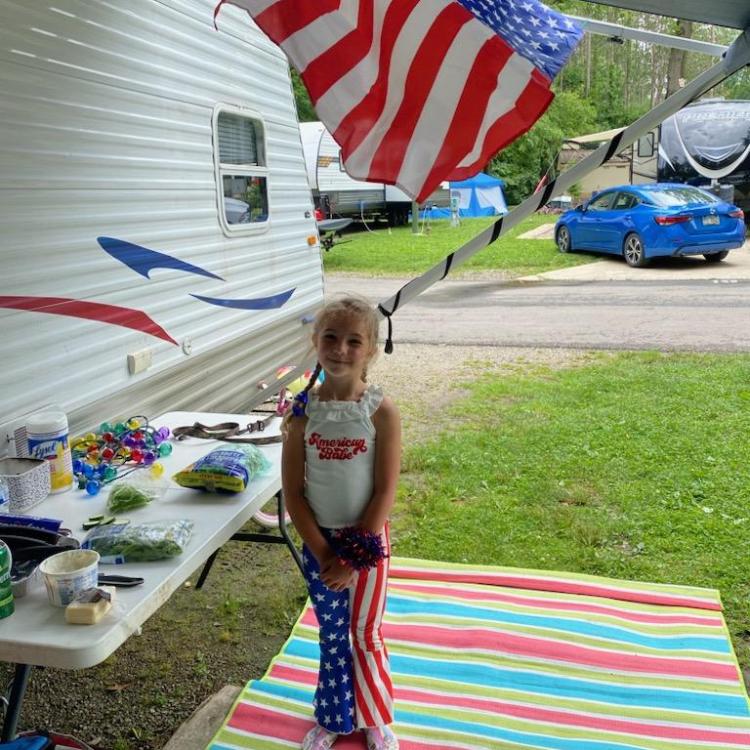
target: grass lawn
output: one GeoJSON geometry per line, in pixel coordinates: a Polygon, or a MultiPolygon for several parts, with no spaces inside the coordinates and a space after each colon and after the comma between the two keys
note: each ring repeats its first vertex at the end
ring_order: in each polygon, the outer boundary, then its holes
{"type": "Polygon", "coordinates": [[[452,425],[428,443],[412,447],[405,453],[404,477],[395,520],[396,553],[433,559],[580,572],[621,578],[719,588],[740,664],[750,668],[750,504],[748,418],[750,403],[750,357],[743,355],[699,355],[644,353],[596,354],[582,366],[559,370],[544,369],[503,377],[487,376],[470,385],[470,396],[452,407],[452,425]]]}
{"type": "MultiPolygon", "coordinates": [[[[493,222],[492,218],[462,219],[460,227],[452,228],[449,220],[431,221],[429,234],[413,235],[410,227],[386,228],[370,232],[363,230],[347,233],[344,237],[345,242],[334,246],[330,251],[322,253],[325,273],[341,271],[369,275],[413,275],[420,274],[474,237],[493,222]]],[[[482,250],[450,275],[491,270],[506,272],[509,277],[517,277],[590,262],[596,258],[577,255],[563,255],[558,252],[552,240],[519,240],[518,235],[545,223],[554,223],[555,216],[532,215],[493,244],[482,250]]]]}

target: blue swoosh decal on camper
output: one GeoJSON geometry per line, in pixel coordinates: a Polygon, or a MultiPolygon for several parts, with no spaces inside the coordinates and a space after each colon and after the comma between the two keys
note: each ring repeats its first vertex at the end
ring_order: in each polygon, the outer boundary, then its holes
{"type": "Polygon", "coordinates": [[[206,303],[230,308],[251,310],[270,309],[278,308],[284,305],[294,292],[296,288],[293,288],[282,293],[267,297],[244,299],[226,299],[207,297],[195,294],[189,295],[195,298],[206,303]]]}
{"type": "Polygon", "coordinates": [[[225,281],[223,278],[202,268],[180,260],[172,256],[121,240],[115,238],[102,236],[97,238],[99,245],[110,255],[139,274],[147,278],[152,270],[156,268],[167,268],[225,281]]]}

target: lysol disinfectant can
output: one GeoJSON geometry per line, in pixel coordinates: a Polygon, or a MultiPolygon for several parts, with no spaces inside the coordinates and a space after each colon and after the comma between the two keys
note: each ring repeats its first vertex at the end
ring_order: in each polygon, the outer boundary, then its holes
{"type": "Polygon", "coordinates": [[[73,481],[72,461],[69,440],[69,429],[66,415],[62,412],[52,411],[37,413],[29,417],[26,425],[29,455],[35,458],[44,459],[49,461],[52,493],[59,492],[69,489],[73,481]]]}
{"type": "Polygon", "coordinates": [[[11,568],[12,560],[10,550],[6,543],[0,540],[0,618],[9,617],[14,611],[14,603],[11,584],[11,568]]]}

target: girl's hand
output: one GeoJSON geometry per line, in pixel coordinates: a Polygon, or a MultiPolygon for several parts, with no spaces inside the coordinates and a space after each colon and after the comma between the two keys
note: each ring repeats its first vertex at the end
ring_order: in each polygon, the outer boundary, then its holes
{"type": "Polygon", "coordinates": [[[321,565],[320,578],[327,587],[334,591],[340,592],[349,588],[354,582],[356,575],[355,571],[338,560],[335,557],[321,565]]]}

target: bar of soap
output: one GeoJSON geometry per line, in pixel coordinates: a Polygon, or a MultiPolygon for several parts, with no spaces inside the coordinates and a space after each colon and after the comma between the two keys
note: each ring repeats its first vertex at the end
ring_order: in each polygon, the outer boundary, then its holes
{"type": "Polygon", "coordinates": [[[98,623],[110,610],[115,596],[115,588],[111,586],[101,586],[83,591],[78,594],[75,600],[68,604],[65,610],[65,618],[68,623],[86,625],[98,623]]]}

